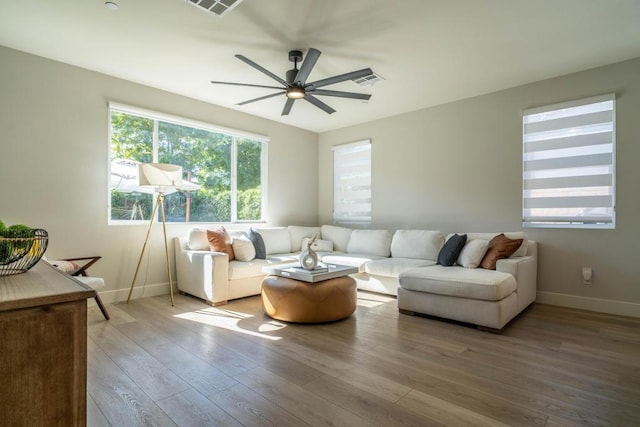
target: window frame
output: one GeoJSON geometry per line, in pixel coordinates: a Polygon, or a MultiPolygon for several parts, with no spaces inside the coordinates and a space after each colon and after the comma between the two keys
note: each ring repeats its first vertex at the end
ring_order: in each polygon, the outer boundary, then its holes
{"type": "MultiPolygon", "coordinates": [[[[148,223],[148,219],[119,220],[112,219],[111,180],[112,146],[112,111],[144,117],[154,121],[152,149],[153,162],[158,162],[159,152],[158,130],[160,121],[178,125],[226,135],[232,138],[230,179],[231,205],[231,222],[219,222],[219,224],[235,224],[266,223],[267,219],[268,183],[267,184],[268,146],[270,140],[268,136],[238,130],[148,109],[110,101],[107,110],[108,133],[107,154],[108,163],[107,170],[107,196],[108,206],[107,213],[108,225],[136,225],[148,223]],[[242,138],[251,139],[261,143],[260,169],[261,181],[261,218],[257,220],[237,220],[237,140],[242,138]]],[[[183,222],[167,222],[167,225],[172,224],[182,225],[189,224],[208,224],[212,222],[187,221],[183,222]]]]}
{"type": "Polygon", "coordinates": [[[332,161],[333,171],[333,184],[332,188],[333,192],[332,209],[332,223],[339,225],[370,225],[372,222],[373,207],[372,202],[372,149],[371,138],[359,141],[331,146],[333,157],[332,161]],[[336,217],[337,197],[336,184],[336,154],[342,150],[347,150],[367,146],[368,150],[369,182],[368,181],[369,191],[369,208],[368,215],[362,219],[346,219],[336,217]]]}
{"type": "MultiPolygon", "coordinates": [[[[616,219],[616,100],[615,93],[602,95],[523,110],[522,116],[522,228],[555,228],[578,229],[615,229],[616,219]],[[527,181],[537,178],[527,178],[527,161],[565,159],[565,164],[570,163],[566,159],[575,159],[588,154],[576,154],[569,156],[551,157],[542,157],[538,159],[527,159],[527,154],[537,152],[525,150],[527,136],[537,132],[527,131],[527,124],[534,125],[545,121],[531,122],[526,122],[527,117],[545,113],[556,113],[559,117],[547,119],[548,122],[555,120],[570,120],[575,122],[574,126],[562,127],[543,127],[538,132],[568,131],[574,128],[588,126],[605,126],[610,122],[611,130],[589,133],[585,132],[560,138],[591,137],[595,139],[597,134],[611,134],[611,151],[597,151],[597,146],[609,143],[573,145],[564,145],[572,148],[552,147],[538,152],[587,147],[596,148],[592,153],[611,154],[611,163],[592,165],[591,167],[605,167],[610,168],[610,173],[605,174],[611,177],[609,186],[600,185],[600,188],[609,187],[611,193],[606,195],[611,198],[611,216],[602,216],[600,221],[596,217],[582,221],[578,221],[579,215],[567,216],[563,222],[558,216],[545,215],[531,216],[526,216],[527,202],[536,198],[527,196],[527,191],[532,191],[535,187],[527,189],[527,181]],[[592,106],[605,102],[612,102],[611,109],[599,110],[572,115],[568,114],[562,114],[562,110],[571,108],[592,106]],[[602,122],[585,120],[587,115],[611,111],[611,121],[602,122]]],[[[575,189],[574,197],[598,197],[592,184],[585,186],[566,187],[575,189]],[[587,188],[592,188],[591,193],[584,194],[587,188]],[[577,194],[581,190],[583,194],[577,194]]],[[[556,181],[569,178],[584,178],[587,182],[591,178],[604,175],[592,172],[591,174],[557,175],[556,181]]],[[[554,171],[553,167],[552,168],[530,169],[532,171],[554,171]]],[[[585,167],[576,160],[574,167],[585,167]]],[[[560,139],[552,136],[549,140],[560,139]]],[[[552,191],[554,187],[550,187],[546,191],[552,191]]],[[[557,187],[559,192],[564,187],[557,187]]],[[[560,198],[561,196],[546,196],[560,198]]],[[[539,141],[546,141],[543,137],[539,141]]]]}

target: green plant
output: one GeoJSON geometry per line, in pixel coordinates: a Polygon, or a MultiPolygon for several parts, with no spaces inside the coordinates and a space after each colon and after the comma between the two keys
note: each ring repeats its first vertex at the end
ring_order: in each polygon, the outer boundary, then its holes
{"type": "Polygon", "coordinates": [[[0,262],[3,263],[12,262],[17,258],[24,256],[30,249],[33,243],[32,239],[36,232],[30,227],[20,224],[13,225],[9,227],[5,227],[4,223],[0,222],[0,262]]]}

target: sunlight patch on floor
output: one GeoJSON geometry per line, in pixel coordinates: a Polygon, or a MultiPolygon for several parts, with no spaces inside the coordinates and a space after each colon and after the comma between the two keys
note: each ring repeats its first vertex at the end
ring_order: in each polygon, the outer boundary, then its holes
{"type": "Polygon", "coordinates": [[[173,317],[175,317],[200,323],[228,330],[275,341],[281,339],[281,337],[266,334],[278,331],[287,326],[278,322],[271,321],[260,323],[255,322],[255,316],[240,312],[210,307],[189,312],[178,314],[173,317]]]}
{"type": "Polygon", "coordinates": [[[357,297],[357,306],[366,307],[370,308],[377,307],[390,301],[395,300],[395,298],[383,295],[371,293],[363,292],[358,292],[357,297]]]}

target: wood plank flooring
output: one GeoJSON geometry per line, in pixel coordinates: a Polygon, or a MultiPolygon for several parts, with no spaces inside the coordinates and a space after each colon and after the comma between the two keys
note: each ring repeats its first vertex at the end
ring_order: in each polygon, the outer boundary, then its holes
{"type": "Polygon", "coordinates": [[[259,297],[246,298],[215,308],[191,297],[178,295],[172,308],[168,296],[145,298],[108,306],[113,318],[106,322],[97,307],[89,309],[88,380],[88,426],[382,426],[640,426],[640,319],[630,318],[535,304],[507,326],[501,336],[479,331],[469,326],[430,318],[398,314],[396,299],[361,291],[356,314],[340,322],[314,325],[287,324],[264,316],[259,297]]]}

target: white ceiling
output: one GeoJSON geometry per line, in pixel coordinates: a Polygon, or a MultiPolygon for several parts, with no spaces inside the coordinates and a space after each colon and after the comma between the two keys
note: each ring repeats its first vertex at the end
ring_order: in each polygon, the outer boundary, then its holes
{"type": "Polygon", "coordinates": [[[0,44],[5,46],[317,132],[322,132],[356,124],[640,56],[640,0],[245,0],[222,19],[179,0],[113,0],[121,6],[117,12],[106,8],[103,0],[0,0],[0,44]],[[266,89],[211,85],[210,80],[233,81],[266,85],[279,84],[234,57],[240,53],[282,77],[293,64],[287,59],[289,49],[307,50],[311,46],[323,52],[308,80],[312,81],[368,67],[386,79],[374,86],[360,87],[350,81],[323,88],[373,94],[370,102],[325,97],[321,99],[338,111],[330,116],[305,101],[296,101],[289,116],[281,117],[285,95],[243,106],[234,104],[273,92],[266,89]]]}

